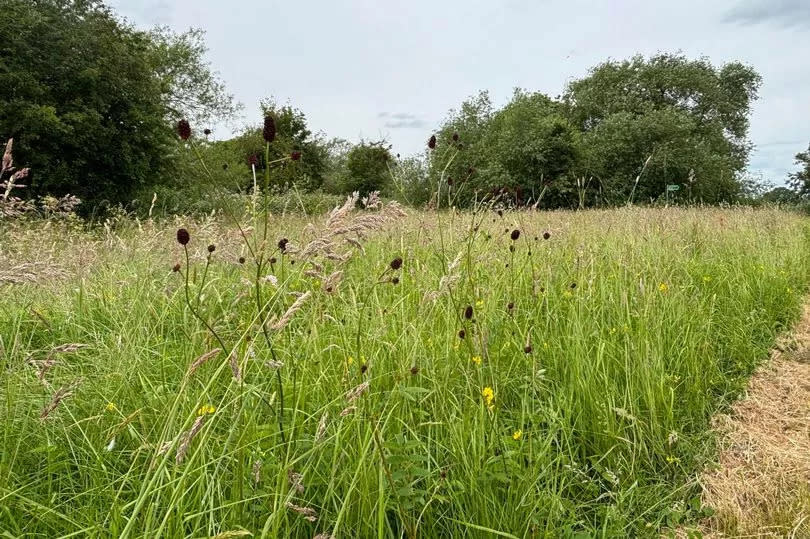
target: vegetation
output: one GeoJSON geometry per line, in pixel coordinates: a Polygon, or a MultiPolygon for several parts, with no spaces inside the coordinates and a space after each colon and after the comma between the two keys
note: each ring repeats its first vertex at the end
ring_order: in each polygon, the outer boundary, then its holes
{"type": "Polygon", "coordinates": [[[239,230],[219,220],[158,222],[110,219],[104,227],[84,230],[68,219],[0,221],[0,249],[7,254],[0,271],[0,461],[0,527],[10,535],[210,536],[248,532],[258,536],[313,537],[317,532],[339,536],[652,536],[710,513],[699,501],[695,476],[714,456],[709,419],[738,394],[780,330],[794,321],[809,277],[810,229],[802,217],[773,210],[649,209],[573,212],[493,211],[401,214],[397,205],[383,205],[370,196],[363,211],[354,209],[355,199],[308,228],[300,217],[274,217],[259,213],[239,230]]]}
{"type": "Polygon", "coordinates": [[[3,140],[14,137],[17,161],[31,167],[35,175],[28,183],[28,196],[73,194],[84,200],[88,212],[97,205],[129,203],[141,188],[157,183],[170,168],[174,141],[170,126],[181,115],[199,118],[231,113],[234,105],[201,58],[205,51],[199,32],[175,35],[165,30],[142,33],[120,22],[102,2],[63,0],[1,0],[0,12],[0,136],[3,140]]]}

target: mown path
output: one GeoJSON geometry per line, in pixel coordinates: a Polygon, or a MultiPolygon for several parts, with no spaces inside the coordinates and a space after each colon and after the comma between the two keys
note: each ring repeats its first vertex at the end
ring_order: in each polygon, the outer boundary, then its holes
{"type": "Polygon", "coordinates": [[[715,418],[715,426],[720,434],[719,466],[702,476],[704,503],[715,509],[716,514],[702,523],[702,531],[706,537],[810,537],[810,299],[804,305],[801,319],[792,332],[780,339],[771,355],[771,360],[762,366],[752,378],[746,395],[732,407],[730,413],[715,418]]]}

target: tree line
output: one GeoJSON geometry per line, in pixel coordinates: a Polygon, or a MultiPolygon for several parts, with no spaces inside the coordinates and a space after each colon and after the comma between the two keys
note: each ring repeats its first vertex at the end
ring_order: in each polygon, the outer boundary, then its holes
{"type": "MultiPolygon", "coordinates": [[[[231,117],[239,109],[205,59],[204,35],[198,30],[178,34],[164,28],[144,32],[122,21],[99,0],[0,0],[0,139],[15,138],[15,158],[32,169],[26,196],[77,194],[88,208],[137,204],[157,192],[177,211],[203,210],[253,189],[253,173],[262,176],[265,166],[273,166],[273,189],[279,192],[342,194],[377,190],[415,205],[466,206],[488,199],[543,208],[571,208],[655,202],[659,200],[708,203],[736,202],[752,195],[745,174],[752,145],[748,137],[749,118],[762,78],[750,67],[736,61],[717,67],[707,59],[666,54],[600,63],[583,78],[570,82],[559,97],[517,88],[508,103],[496,108],[487,91],[471,97],[449,113],[433,133],[425,133],[425,153],[402,158],[384,141],[363,141],[356,145],[312,130],[303,111],[268,99],[260,103],[261,116],[273,116],[278,132],[269,154],[265,154],[260,122],[227,140],[213,140],[205,126],[214,120],[231,117]],[[181,117],[194,127],[189,141],[178,138],[172,128],[181,117]],[[301,158],[276,164],[294,151],[301,158]]],[[[802,169],[790,176],[791,193],[810,194],[810,149],[796,157],[802,169]]]]}

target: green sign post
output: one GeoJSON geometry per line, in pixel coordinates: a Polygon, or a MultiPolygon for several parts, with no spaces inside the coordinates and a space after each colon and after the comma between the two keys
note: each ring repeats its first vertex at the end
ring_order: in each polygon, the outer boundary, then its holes
{"type": "Polygon", "coordinates": [[[669,194],[670,192],[674,192],[680,190],[680,185],[676,184],[668,184],[666,187],[666,192],[665,190],[666,198],[666,203],[668,206],[668,202],[669,194]]]}

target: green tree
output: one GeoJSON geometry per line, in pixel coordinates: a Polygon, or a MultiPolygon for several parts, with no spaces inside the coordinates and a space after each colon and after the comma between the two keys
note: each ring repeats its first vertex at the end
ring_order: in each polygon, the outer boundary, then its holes
{"type": "Polygon", "coordinates": [[[795,165],[801,168],[798,171],[790,173],[788,178],[791,186],[804,196],[810,194],[810,147],[809,145],[807,151],[798,153],[795,157],[795,165]]]}
{"type": "Polygon", "coordinates": [[[363,196],[373,191],[384,191],[389,185],[391,180],[389,168],[392,158],[389,145],[384,141],[370,142],[363,141],[350,149],[346,156],[346,174],[341,183],[343,193],[349,193],[357,191],[363,196]]]}
{"type": "Polygon", "coordinates": [[[31,166],[35,175],[28,194],[75,194],[90,204],[129,202],[136,191],[168,175],[172,148],[177,143],[170,124],[177,120],[176,114],[226,113],[228,98],[201,60],[203,50],[194,33],[174,38],[165,30],[158,33],[140,32],[118,20],[102,2],[95,0],[0,0],[0,138],[14,137],[17,162],[31,166]],[[196,72],[201,85],[191,89],[184,87],[189,75],[196,72]]]}
{"type": "Polygon", "coordinates": [[[761,79],[752,68],[734,62],[717,69],[707,59],[690,60],[680,55],[662,54],[647,59],[638,56],[623,62],[606,62],[594,68],[588,76],[570,84],[564,98],[569,118],[584,134],[583,173],[593,177],[614,203],[626,200],[635,189],[636,200],[655,198],[663,194],[667,184],[680,184],[686,187],[684,196],[711,203],[732,199],[739,193],[739,179],[747,164],[751,145],[747,138],[751,105],[756,98],[761,79]],[[638,185],[633,181],[643,172],[638,185]]]}
{"type": "Polygon", "coordinates": [[[489,97],[485,92],[463,103],[458,113],[453,110],[439,131],[437,148],[430,154],[430,176],[438,188],[449,191],[449,201],[462,206],[487,197],[498,197],[516,204],[529,204],[541,201],[544,206],[567,206],[574,203],[576,187],[575,178],[579,156],[579,133],[567,118],[560,103],[543,94],[516,90],[510,102],[501,109],[493,111],[489,97]],[[450,185],[439,186],[442,171],[450,185]],[[458,134],[458,142],[453,140],[453,134],[458,134]]]}

